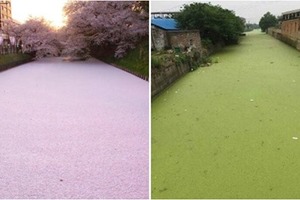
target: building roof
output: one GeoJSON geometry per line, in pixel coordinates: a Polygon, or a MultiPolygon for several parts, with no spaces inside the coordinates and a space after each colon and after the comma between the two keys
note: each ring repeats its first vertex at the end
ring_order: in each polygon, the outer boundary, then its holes
{"type": "Polygon", "coordinates": [[[152,18],[151,21],[151,25],[154,25],[162,29],[167,30],[179,30],[179,28],[177,28],[177,21],[175,19],[169,18],[152,18]]]}
{"type": "Polygon", "coordinates": [[[300,12],[300,9],[296,9],[296,10],[287,11],[282,13],[283,15],[290,14],[298,12],[300,12]]]}
{"type": "Polygon", "coordinates": [[[150,13],[155,15],[156,14],[176,14],[181,12],[177,11],[171,11],[169,12],[163,11],[159,12],[152,12],[150,13]]]}

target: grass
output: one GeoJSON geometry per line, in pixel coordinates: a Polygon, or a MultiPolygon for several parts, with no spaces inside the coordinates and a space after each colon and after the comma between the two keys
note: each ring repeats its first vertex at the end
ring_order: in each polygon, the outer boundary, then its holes
{"type": "Polygon", "coordinates": [[[0,55],[0,68],[3,69],[8,67],[12,67],[21,63],[25,62],[29,59],[31,59],[31,56],[27,54],[20,54],[14,53],[16,54],[10,54],[0,55]]]}
{"type": "Polygon", "coordinates": [[[148,41],[143,41],[137,48],[130,50],[128,54],[124,57],[120,59],[117,59],[112,56],[110,57],[104,58],[104,61],[110,63],[123,67],[132,72],[135,74],[139,75],[148,79],[149,75],[149,46],[148,41]]]}
{"type": "Polygon", "coordinates": [[[300,120],[300,53],[291,47],[263,33],[257,32],[250,32],[241,40],[241,44],[228,47],[213,56],[213,60],[218,58],[218,62],[209,67],[199,69],[186,75],[152,102],[152,198],[170,199],[180,198],[184,199],[193,198],[199,199],[244,198],[258,198],[262,199],[271,198],[298,198],[300,194],[300,173],[298,173],[300,165],[300,120]]]}

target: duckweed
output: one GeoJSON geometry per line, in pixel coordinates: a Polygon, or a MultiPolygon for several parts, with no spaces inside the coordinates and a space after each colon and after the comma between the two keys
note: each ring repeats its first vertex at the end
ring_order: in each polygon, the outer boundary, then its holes
{"type": "Polygon", "coordinates": [[[202,73],[189,73],[178,81],[164,93],[152,102],[152,137],[156,139],[152,144],[152,198],[180,198],[184,199],[191,198],[262,198],[300,198],[300,155],[300,141],[292,138],[300,138],[300,111],[300,83],[300,57],[298,51],[266,34],[255,31],[242,38],[240,45],[226,47],[223,51],[214,55],[213,59],[218,58],[218,62],[207,68],[199,68],[197,71],[202,73]],[[179,87],[181,92],[176,93],[179,87]]]}

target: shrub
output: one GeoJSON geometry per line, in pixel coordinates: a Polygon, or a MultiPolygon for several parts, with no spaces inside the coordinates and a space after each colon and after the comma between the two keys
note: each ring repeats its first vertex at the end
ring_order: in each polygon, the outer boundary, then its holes
{"type": "Polygon", "coordinates": [[[162,63],[161,59],[157,57],[151,56],[151,67],[154,68],[159,69],[162,65],[162,63]]]}

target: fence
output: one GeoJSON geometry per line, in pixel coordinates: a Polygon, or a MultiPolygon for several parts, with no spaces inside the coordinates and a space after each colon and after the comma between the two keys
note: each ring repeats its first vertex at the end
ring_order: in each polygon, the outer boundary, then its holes
{"type": "Polygon", "coordinates": [[[22,52],[21,49],[22,48],[17,47],[19,46],[7,44],[3,44],[1,45],[0,46],[0,54],[3,54],[1,55],[6,54],[17,53],[22,52]]]}

